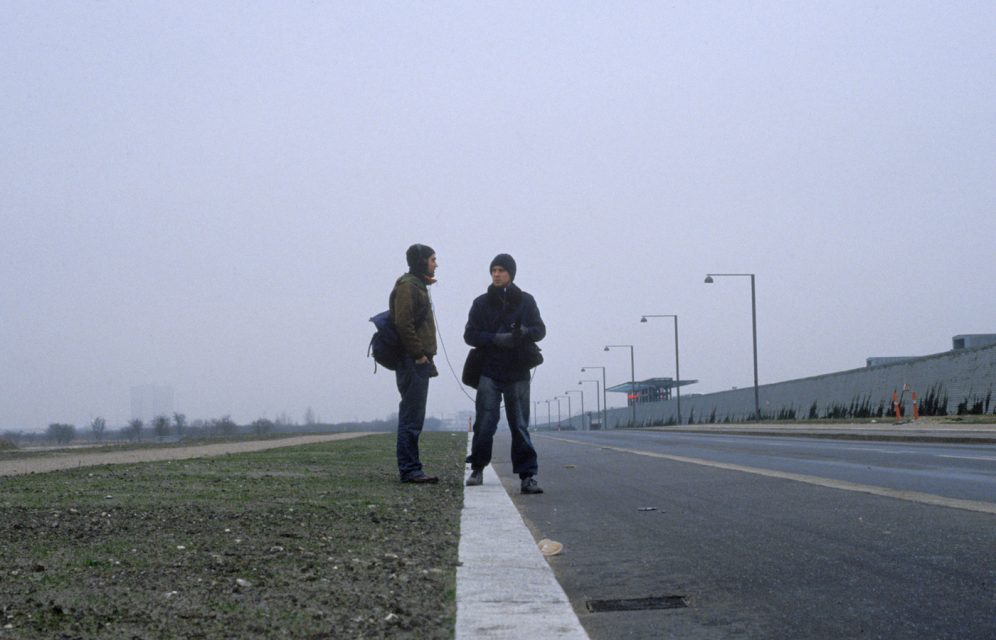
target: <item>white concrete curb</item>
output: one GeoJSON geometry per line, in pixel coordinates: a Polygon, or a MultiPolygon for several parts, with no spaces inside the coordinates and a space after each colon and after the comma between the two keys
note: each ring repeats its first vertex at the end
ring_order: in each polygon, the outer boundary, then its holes
{"type": "Polygon", "coordinates": [[[457,571],[457,603],[456,640],[521,640],[525,638],[588,640],[588,636],[579,621],[566,595],[491,466],[484,469],[484,485],[465,489],[459,548],[460,565],[457,571]]]}

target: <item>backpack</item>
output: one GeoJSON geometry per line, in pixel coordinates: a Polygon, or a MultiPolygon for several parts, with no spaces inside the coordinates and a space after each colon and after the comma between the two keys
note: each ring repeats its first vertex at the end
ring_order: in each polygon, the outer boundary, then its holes
{"type": "MultiPolygon", "coordinates": [[[[390,310],[386,310],[371,317],[370,321],[375,325],[376,330],[371,339],[368,349],[368,358],[372,355],[375,361],[374,373],[378,364],[387,369],[394,371],[398,367],[405,352],[398,334],[391,317],[390,310]]],[[[426,311],[416,319],[416,330],[426,321],[426,311]]],[[[393,300],[394,293],[392,289],[391,298],[393,300]]]]}
{"type": "Polygon", "coordinates": [[[369,319],[375,326],[376,330],[371,339],[368,349],[368,358],[372,355],[375,361],[375,373],[377,363],[389,370],[396,370],[403,354],[403,349],[400,340],[390,316],[390,311],[386,310],[375,315],[369,319]]]}

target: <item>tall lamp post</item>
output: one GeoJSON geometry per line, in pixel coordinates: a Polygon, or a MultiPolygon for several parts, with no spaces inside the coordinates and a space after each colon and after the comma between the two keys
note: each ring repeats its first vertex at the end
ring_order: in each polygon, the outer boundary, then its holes
{"type": "Polygon", "coordinates": [[[556,396],[552,399],[556,401],[558,409],[558,430],[560,430],[562,425],[561,410],[561,406],[560,402],[561,398],[560,396],[556,396]]]}
{"type": "Polygon", "coordinates": [[[678,316],[671,314],[655,315],[644,315],[641,319],[641,323],[647,323],[649,318],[673,318],[674,322],[675,371],[675,375],[676,379],[675,384],[677,396],[677,424],[681,426],[682,422],[680,379],[678,329],[678,316]]]}
{"type": "MultiPolygon", "coordinates": [[[[596,385],[596,415],[601,414],[601,397],[600,384],[597,379],[587,379],[583,380],[579,380],[577,385],[583,385],[584,382],[594,382],[596,385]]],[[[589,431],[590,429],[590,424],[591,424],[589,419],[589,431]]],[[[583,403],[583,394],[582,396],[582,405],[583,403]]]]}
{"type": "Polygon", "coordinates": [[[586,372],[586,368],[596,369],[600,369],[602,373],[602,401],[601,405],[603,414],[601,427],[603,430],[608,428],[607,417],[606,380],[606,371],[604,366],[587,366],[580,369],[581,372],[586,372]]]}
{"type": "Polygon", "coordinates": [[[547,427],[551,429],[552,423],[551,404],[551,400],[545,400],[544,402],[546,403],[548,411],[548,418],[547,427]]]}
{"type": "Polygon", "coordinates": [[[753,348],[754,397],[755,401],[755,421],[761,421],[761,415],[759,399],[758,382],[757,348],[756,309],[755,276],[753,273],[727,273],[725,274],[708,274],[703,282],[710,284],[714,282],[713,277],[749,277],[751,286],[752,316],[753,348]]]}
{"type": "MultiPolygon", "coordinates": [[[[579,393],[581,400],[581,430],[584,430],[584,397],[583,390],[566,390],[564,394],[568,394],[568,399],[570,398],[569,394],[574,393],[579,393]]],[[[570,413],[570,401],[569,403],[569,415],[570,413]]]]}
{"type": "Polygon", "coordinates": [[[571,399],[569,395],[567,395],[560,397],[567,400],[568,404],[568,420],[569,428],[573,426],[572,423],[572,414],[571,399]]]}
{"type": "Polygon", "coordinates": [[[635,428],[636,424],[636,407],[637,397],[635,383],[635,378],[634,349],[633,345],[606,345],[603,351],[609,351],[613,348],[629,348],[631,355],[631,391],[632,401],[631,405],[632,413],[631,428],[635,428]]]}

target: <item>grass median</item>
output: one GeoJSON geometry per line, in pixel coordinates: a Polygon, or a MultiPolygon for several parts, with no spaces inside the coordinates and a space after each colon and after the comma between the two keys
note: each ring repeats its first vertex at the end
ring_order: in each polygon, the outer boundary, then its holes
{"type": "Polygon", "coordinates": [[[455,584],[466,438],[464,434],[426,432],[420,441],[425,469],[441,477],[438,485],[402,485],[397,481],[393,435],[384,434],[343,441],[192,460],[95,467],[0,480],[0,638],[452,638],[455,616],[455,584]]]}

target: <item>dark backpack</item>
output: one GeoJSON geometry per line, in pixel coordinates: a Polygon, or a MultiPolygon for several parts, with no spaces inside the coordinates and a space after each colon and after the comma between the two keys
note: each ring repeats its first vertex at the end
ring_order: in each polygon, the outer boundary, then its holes
{"type": "Polygon", "coordinates": [[[373,316],[369,319],[375,326],[376,330],[371,339],[368,349],[368,357],[372,356],[376,363],[389,370],[396,370],[403,354],[403,350],[400,340],[390,316],[390,311],[386,310],[373,316]]]}

